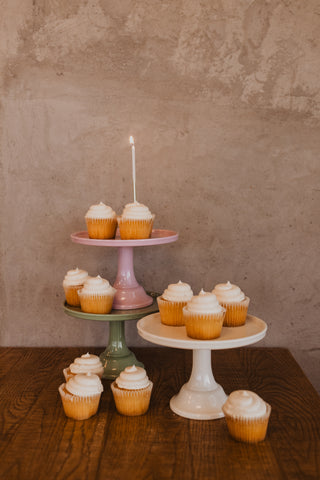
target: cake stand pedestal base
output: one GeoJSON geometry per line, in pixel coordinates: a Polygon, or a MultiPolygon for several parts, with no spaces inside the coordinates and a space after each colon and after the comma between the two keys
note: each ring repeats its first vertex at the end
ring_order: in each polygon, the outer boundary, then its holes
{"type": "Polygon", "coordinates": [[[113,286],[116,290],[116,292],[113,303],[113,309],[126,310],[136,309],[146,307],[153,303],[153,298],[147,294],[142,286],[138,284],[134,273],[133,254],[133,247],[126,247],[118,248],[118,270],[116,279],[113,286]]]}
{"type": "Polygon", "coordinates": [[[188,382],[181,388],[179,393],[172,398],[170,402],[170,408],[175,413],[186,418],[201,420],[205,420],[221,418],[224,416],[221,408],[227,399],[227,396],[221,386],[217,384],[213,376],[211,364],[211,350],[193,350],[193,363],[191,376],[188,382]]]}
{"type": "Polygon", "coordinates": [[[150,238],[144,239],[121,240],[118,231],[114,239],[92,239],[88,237],[88,231],[83,231],[74,233],[70,236],[73,242],[81,244],[95,246],[118,247],[118,268],[116,280],[113,286],[117,290],[114,298],[113,305],[113,310],[131,310],[145,308],[153,304],[153,298],[149,296],[141,285],[137,281],[134,274],[133,253],[133,248],[165,244],[175,242],[178,238],[178,233],[170,230],[158,229],[153,229],[150,238]]]}
{"type": "Polygon", "coordinates": [[[222,350],[250,345],[264,338],[267,330],[267,326],[264,321],[248,314],[245,325],[238,327],[223,327],[219,338],[212,340],[199,340],[188,337],[184,326],[167,326],[161,323],[160,313],[154,313],[139,320],[137,326],[140,336],[146,340],[159,345],[191,350],[193,351],[193,363],[190,379],[170,401],[170,406],[173,412],[183,417],[199,420],[217,419],[224,416],[222,409],[227,397],[222,387],[216,383],[212,373],[211,350],[222,350]]]}
{"type": "Polygon", "coordinates": [[[104,368],[103,378],[108,379],[114,379],[118,377],[121,371],[125,369],[128,366],[136,365],[137,366],[144,367],[144,365],[136,359],[134,353],[129,350],[126,344],[125,337],[125,322],[120,320],[111,322],[110,321],[109,340],[107,347],[100,356],[100,359],[104,368]]]}

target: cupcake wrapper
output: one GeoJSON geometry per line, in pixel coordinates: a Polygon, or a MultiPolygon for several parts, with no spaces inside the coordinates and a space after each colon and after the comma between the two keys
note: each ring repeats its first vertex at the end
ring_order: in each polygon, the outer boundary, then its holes
{"type": "Polygon", "coordinates": [[[115,237],[117,226],[117,218],[103,219],[99,219],[85,218],[86,222],[88,233],[89,238],[96,239],[110,239],[115,237]]]}
{"type": "Polygon", "coordinates": [[[67,304],[71,306],[79,307],[80,305],[80,299],[78,293],[78,292],[82,287],[83,289],[83,285],[73,285],[71,286],[64,286],[64,290],[67,304]]]}
{"type": "Polygon", "coordinates": [[[65,414],[68,417],[77,420],[84,420],[89,418],[97,412],[99,405],[101,394],[99,394],[83,397],[73,395],[69,393],[65,390],[65,383],[59,386],[59,391],[61,398],[65,414]]]}
{"type": "Polygon", "coordinates": [[[226,310],[226,314],[224,320],[223,326],[232,327],[240,326],[245,324],[250,298],[246,296],[243,301],[234,303],[219,302],[226,310]]]}
{"type": "Polygon", "coordinates": [[[268,424],[271,412],[271,406],[266,403],[267,410],[265,415],[260,418],[254,418],[234,417],[228,416],[224,411],[226,420],[229,433],[235,440],[244,442],[249,443],[256,443],[264,440],[266,436],[268,424]]]}
{"type": "Polygon", "coordinates": [[[120,389],[116,384],[116,382],[112,382],[111,387],[117,411],[121,414],[128,416],[135,416],[142,415],[147,412],[149,406],[151,394],[153,386],[153,382],[150,382],[149,386],[143,389],[135,390],[120,389]]]}
{"type": "Polygon", "coordinates": [[[188,311],[185,306],[183,309],[183,316],[185,323],[186,328],[186,332],[188,336],[195,339],[208,340],[218,338],[221,334],[222,327],[225,314],[225,308],[221,313],[203,314],[198,314],[188,311]]]}
{"type": "Polygon", "coordinates": [[[145,220],[131,220],[125,219],[118,217],[119,230],[121,239],[143,239],[148,238],[151,236],[154,219],[154,215],[151,219],[145,220]]]}
{"type": "Polygon", "coordinates": [[[80,300],[81,310],[86,313],[103,314],[107,314],[111,312],[113,303],[114,295],[95,295],[89,294],[91,295],[83,294],[80,290],[79,294],[80,300]]]}
{"type": "Polygon", "coordinates": [[[161,320],[164,325],[175,326],[181,326],[185,325],[183,314],[183,307],[187,305],[187,301],[181,302],[174,302],[165,300],[161,297],[157,297],[157,301],[159,309],[161,320]]]}

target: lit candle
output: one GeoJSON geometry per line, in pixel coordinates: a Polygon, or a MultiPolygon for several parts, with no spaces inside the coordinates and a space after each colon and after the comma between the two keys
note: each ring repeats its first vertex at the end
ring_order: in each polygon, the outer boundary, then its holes
{"type": "Polygon", "coordinates": [[[130,137],[130,142],[132,154],[132,172],[133,184],[134,202],[136,202],[136,177],[135,158],[135,148],[134,139],[131,135],[130,137]]]}

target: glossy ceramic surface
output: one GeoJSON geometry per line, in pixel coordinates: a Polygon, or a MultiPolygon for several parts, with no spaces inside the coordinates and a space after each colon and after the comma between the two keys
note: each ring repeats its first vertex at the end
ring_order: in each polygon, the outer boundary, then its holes
{"type": "Polygon", "coordinates": [[[133,247],[158,245],[172,243],[178,239],[178,233],[170,230],[158,229],[154,229],[152,233],[151,237],[147,239],[131,240],[122,240],[117,234],[115,239],[102,240],[89,238],[87,231],[76,232],[71,235],[72,242],[93,246],[118,247],[118,266],[116,279],[113,285],[117,290],[113,304],[114,308],[120,310],[130,310],[143,308],[153,304],[153,299],[147,294],[142,286],[136,281],[134,270],[133,251],[133,247]]]}
{"type": "Polygon", "coordinates": [[[97,239],[89,239],[87,231],[82,231],[71,234],[71,239],[73,242],[88,245],[100,246],[119,247],[126,247],[147,246],[165,244],[173,242],[178,239],[178,233],[174,231],[170,230],[162,229],[154,229],[152,232],[151,237],[146,239],[128,240],[121,240],[118,231],[114,239],[101,240],[97,239]]]}
{"type": "Polygon", "coordinates": [[[142,363],[138,361],[133,352],[129,350],[126,344],[125,333],[125,321],[135,320],[139,319],[147,314],[158,311],[156,298],[159,294],[152,292],[148,292],[153,304],[147,307],[133,310],[112,310],[110,314],[103,315],[101,314],[93,314],[82,312],[79,308],[70,306],[64,303],[64,311],[69,315],[80,319],[109,322],[109,335],[108,344],[104,352],[99,356],[104,368],[103,378],[110,379],[115,379],[125,367],[134,365],[143,367],[142,363]]]}
{"type": "Polygon", "coordinates": [[[267,327],[264,321],[252,315],[248,315],[245,325],[240,327],[223,327],[220,338],[208,341],[191,339],[187,336],[185,327],[172,327],[161,324],[160,313],[155,313],[140,319],[137,325],[139,334],[146,340],[159,345],[193,350],[193,362],[191,375],[189,381],[182,386],[178,394],[171,398],[170,407],[173,412],[183,417],[200,420],[217,419],[223,417],[222,407],[228,397],[222,387],[215,381],[212,370],[211,350],[235,348],[252,344],[262,339],[266,335],[267,327]]]}

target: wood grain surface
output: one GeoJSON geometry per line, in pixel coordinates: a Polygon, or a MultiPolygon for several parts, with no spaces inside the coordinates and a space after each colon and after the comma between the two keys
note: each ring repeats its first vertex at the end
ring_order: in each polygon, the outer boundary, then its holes
{"type": "Polygon", "coordinates": [[[229,437],[225,419],[205,421],[190,420],[178,416],[169,409],[169,400],[190,377],[192,360],[190,351],[162,348],[133,348],[137,358],[143,362],[154,385],[150,407],[146,415],[138,417],[123,417],[116,412],[109,381],[103,381],[104,389],[98,414],[86,421],[75,421],[65,417],[57,388],[63,381],[62,369],[70,364],[74,358],[88,351],[99,354],[101,349],[85,348],[0,348],[0,479],[38,479],[95,479],[99,480],[148,479],[320,479],[320,402],[319,397],[288,350],[279,348],[247,348],[212,352],[214,376],[228,394],[237,389],[252,389],[273,407],[266,440],[258,445],[240,444],[229,437]]]}

